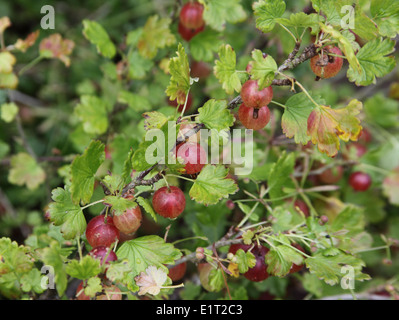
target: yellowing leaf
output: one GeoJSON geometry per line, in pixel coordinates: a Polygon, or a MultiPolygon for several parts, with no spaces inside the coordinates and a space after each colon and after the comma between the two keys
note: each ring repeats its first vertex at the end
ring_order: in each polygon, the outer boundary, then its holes
{"type": "Polygon", "coordinates": [[[39,35],[40,31],[38,29],[37,31],[30,33],[24,40],[20,39],[18,39],[14,46],[15,46],[15,48],[23,52],[24,52],[35,43],[39,35]]]}
{"type": "Polygon", "coordinates": [[[14,55],[7,51],[3,51],[5,52],[0,52],[0,73],[11,73],[13,69],[13,65],[16,63],[16,59],[14,55]]]}
{"type": "Polygon", "coordinates": [[[46,175],[44,171],[30,155],[26,153],[19,153],[11,158],[11,169],[9,173],[8,179],[10,183],[18,185],[26,185],[28,189],[33,190],[37,188],[40,184],[44,182],[46,175]]]}
{"type": "Polygon", "coordinates": [[[69,57],[73,50],[75,43],[71,40],[61,38],[63,37],[59,34],[53,34],[48,37],[43,39],[40,43],[39,48],[40,55],[41,55],[47,58],[56,58],[60,60],[68,67],[70,64],[70,59],[69,57]]]}
{"type": "Polygon", "coordinates": [[[7,27],[11,26],[11,22],[9,18],[10,17],[5,16],[0,18],[0,34],[2,34],[6,28],[9,28],[7,27]]]}
{"type": "Polygon", "coordinates": [[[362,103],[357,100],[352,100],[347,107],[339,109],[333,109],[327,106],[322,106],[312,111],[308,119],[307,128],[307,133],[311,138],[313,144],[317,144],[320,152],[325,153],[332,158],[337,155],[340,145],[339,138],[346,142],[351,140],[356,142],[362,129],[360,124],[360,120],[356,117],[362,108],[362,103]]]}
{"type": "Polygon", "coordinates": [[[166,90],[166,93],[170,100],[172,101],[176,99],[178,104],[183,105],[186,100],[186,96],[190,88],[190,71],[188,59],[187,55],[181,43],[179,43],[177,54],[177,57],[171,58],[169,65],[169,71],[171,75],[170,81],[169,85],[166,90]]]}
{"type": "Polygon", "coordinates": [[[161,18],[156,15],[149,17],[144,27],[143,28],[142,33],[137,45],[140,54],[145,58],[152,59],[157,55],[158,49],[166,47],[174,44],[176,40],[175,36],[171,32],[169,26],[172,20],[168,18],[161,18]]]}

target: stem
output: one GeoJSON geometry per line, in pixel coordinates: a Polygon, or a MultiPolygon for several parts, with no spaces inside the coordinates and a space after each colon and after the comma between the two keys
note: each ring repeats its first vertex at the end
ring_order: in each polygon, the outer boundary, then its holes
{"type": "Polygon", "coordinates": [[[195,181],[195,180],[181,176],[173,174],[168,174],[165,176],[172,176],[183,179],[189,181],[190,181],[194,183],[195,181]]]}
{"type": "Polygon", "coordinates": [[[272,100],[271,103],[275,104],[285,109],[286,109],[286,106],[282,104],[272,100]]]}
{"type": "Polygon", "coordinates": [[[179,243],[190,240],[199,239],[206,241],[209,241],[209,239],[205,237],[197,236],[192,236],[194,237],[189,237],[184,239],[180,239],[173,242],[172,244],[175,245],[178,243],[179,243]]]}
{"type": "Polygon", "coordinates": [[[34,66],[38,63],[43,59],[44,59],[44,56],[40,55],[37,57],[29,63],[22,68],[21,69],[18,74],[20,76],[28,70],[34,66]]]}
{"type": "Polygon", "coordinates": [[[189,97],[190,88],[187,93],[184,106],[180,116],[180,118],[183,117],[184,113],[185,112],[188,100],[188,95],[189,97]]]}
{"type": "Polygon", "coordinates": [[[279,25],[291,35],[295,42],[299,41],[298,40],[296,36],[286,27],[282,24],[280,22],[279,25]]]}
{"type": "Polygon", "coordinates": [[[97,201],[96,201],[87,205],[83,207],[81,207],[81,210],[83,210],[87,208],[96,204],[104,202],[104,199],[102,199],[97,201]]]}

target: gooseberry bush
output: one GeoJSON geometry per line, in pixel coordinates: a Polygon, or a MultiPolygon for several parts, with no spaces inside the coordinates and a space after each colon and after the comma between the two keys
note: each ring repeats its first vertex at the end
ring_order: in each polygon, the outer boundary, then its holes
{"type": "Polygon", "coordinates": [[[0,21],[0,220],[0,297],[7,299],[138,300],[211,300],[315,299],[332,298],[398,299],[399,175],[399,83],[396,66],[395,47],[399,29],[399,3],[395,0],[262,0],[134,1],[116,5],[71,1],[55,7],[56,29],[40,29],[41,14],[36,5],[16,0],[5,5],[0,21]],[[17,13],[26,5],[26,15],[17,13]]]}

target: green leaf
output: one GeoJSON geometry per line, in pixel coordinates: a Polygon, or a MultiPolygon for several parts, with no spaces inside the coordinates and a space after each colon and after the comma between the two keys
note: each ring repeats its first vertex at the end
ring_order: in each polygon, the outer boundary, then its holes
{"type": "Polygon", "coordinates": [[[222,198],[227,198],[230,194],[234,194],[238,189],[237,185],[234,180],[230,179],[226,179],[229,170],[222,165],[215,166],[207,164],[202,170],[195,181],[189,192],[190,197],[194,200],[205,205],[215,204],[219,202],[222,198]]]}
{"type": "Polygon", "coordinates": [[[6,143],[0,140],[0,161],[3,158],[9,153],[10,149],[9,145],[6,143]]]}
{"type": "Polygon", "coordinates": [[[289,246],[283,245],[278,245],[273,247],[272,247],[265,257],[266,264],[268,265],[267,270],[269,274],[280,277],[283,277],[288,274],[293,264],[300,265],[303,263],[303,259],[302,255],[289,246]]]}
{"type": "Polygon", "coordinates": [[[113,175],[108,175],[104,177],[102,181],[104,184],[109,190],[112,195],[113,195],[119,192],[124,185],[124,182],[122,178],[117,174],[111,174],[113,175]]]}
{"type": "Polygon", "coordinates": [[[140,55],[148,59],[153,59],[156,55],[159,49],[169,46],[173,45],[176,41],[175,36],[171,32],[169,26],[171,23],[171,18],[160,18],[157,14],[148,18],[146,23],[143,28],[140,38],[137,44],[140,55]]]}
{"type": "MultiPolygon", "coordinates": [[[[281,123],[284,134],[289,138],[294,137],[296,143],[306,145],[310,140],[310,136],[307,135],[307,124],[309,116],[315,106],[314,105],[305,93],[301,92],[290,97],[285,104],[286,108],[282,117],[282,123],[281,123]]],[[[316,97],[312,97],[318,104],[325,104],[325,101],[318,96],[316,97]]]]}
{"type": "Polygon", "coordinates": [[[108,34],[105,30],[99,23],[85,19],[83,22],[83,33],[86,38],[93,44],[97,46],[97,51],[105,57],[109,58],[113,58],[116,53],[116,48],[114,44],[110,39],[108,34]]]}
{"type": "Polygon", "coordinates": [[[21,287],[24,292],[30,292],[32,291],[39,294],[44,292],[46,290],[41,286],[41,282],[43,275],[37,268],[31,270],[27,273],[23,274],[21,278],[20,279],[21,287]]]}
{"type": "Polygon", "coordinates": [[[190,88],[190,71],[188,58],[184,48],[180,42],[179,44],[177,53],[177,57],[171,58],[169,64],[169,71],[171,75],[169,85],[166,90],[166,93],[170,100],[172,101],[176,99],[178,104],[182,105],[186,102],[186,97],[190,88]]]}
{"type": "Polygon", "coordinates": [[[363,209],[354,205],[347,205],[344,210],[339,213],[337,217],[333,220],[330,226],[332,232],[339,232],[346,231],[346,237],[352,237],[361,232],[364,231],[365,226],[364,211],[363,209]]]}
{"type": "Polygon", "coordinates": [[[224,271],[220,268],[216,269],[212,269],[210,273],[209,274],[208,280],[209,288],[210,288],[212,292],[218,292],[224,288],[225,284],[224,279],[224,274],[223,276],[224,271]]]}
{"type": "Polygon", "coordinates": [[[254,14],[257,18],[256,19],[256,27],[263,32],[267,33],[273,30],[277,21],[276,20],[282,17],[286,9],[286,3],[282,0],[261,0],[253,4],[254,14]]]}
{"type": "Polygon", "coordinates": [[[145,211],[146,212],[151,215],[155,222],[157,222],[157,216],[153,208],[149,199],[146,199],[142,197],[138,197],[137,200],[137,201],[139,204],[145,211]]]}
{"type": "Polygon", "coordinates": [[[0,239],[0,257],[1,255],[0,264],[0,276],[10,272],[23,273],[28,272],[33,268],[33,263],[31,255],[28,247],[22,245],[18,245],[17,241],[13,241],[9,238],[4,237],[0,239]]]}
{"type": "Polygon", "coordinates": [[[76,157],[72,163],[71,168],[72,181],[71,188],[72,199],[74,203],[78,204],[81,200],[84,203],[88,203],[90,200],[93,194],[95,179],[95,175],[98,169],[105,159],[105,148],[104,144],[99,141],[92,141],[86,149],[82,155],[76,157]]]}
{"type": "Polygon", "coordinates": [[[214,60],[214,55],[218,50],[221,43],[220,36],[219,34],[212,30],[208,29],[201,32],[194,36],[190,41],[190,52],[194,60],[199,61],[205,61],[210,62],[214,60]]]}
{"type": "Polygon", "coordinates": [[[346,275],[342,267],[346,266],[353,267],[355,279],[360,281],[369,279],[368,275],[361,273],[361,269],[365,264],[362,260],[344,252],[339,250],[337,254],[333,255],[325,256],[324,257],[323,252],[318,253],[311,257],[305,260],[306,265],[310,272],[311,273],[316,275],[319,279],[323,280],[328,284],[332,286],[338,284],[341,279],[346,275]]]}
{"type": "Polygon", "coordinates": [[[319,28],[319,23],[320,21],[324,21],[324,17],[321,16],[317,14],[311,13],[313,14],[307,14],[303,12],[298,12],[300,13],[294,13],[290,15],[289,19],[285,18],[279,18],[275,19],[275,21],[287,27],[304,28],[310,28],[314,30],[319,28]]]}
{"type": "Polygon", "coordinates": [[[226,22],[235,23],[243,21],[246,17],[246,12],[240,4],[241,0],[200,0],[199,2],[203,4],[204,6],[203,18],[208,26],[218,31],[224,31],[226,22]]]}
{"type": "Polygon", "coordinates": [[[230,45],[227,44],[220,46],[218,53],[220,60],[216,60],[214,69],[216,77],[222,85],[223,89],[229,94],[233,94],[235,91],[240,92],[242,87],[241,83],[240,78],[236,69],[236,53],[230,45]]]}
{"type": "Polygon", "coordinates": [[[9,123],[13,121],[18,113],[19,109],[17,105],[15,103],[11,102],[12,103],[5,103],[0,106],[0,109],[1,119],[7,123],[9,123]]]}
{"type": "Polygon", "coordinates": [[[123,104],[127,104],[133,111],[137,112],[141,112],[151,110],[151,105],[147,98],[143,96],[127,91],[123,90],[122,89],[119,93],[118,98],[118,102],[123,104]]]}
{"type": "Polygon", "coordinates": [[[136,202],[130,199],[124,198],[120,196],[106,196],[104,199],[104,204],[110,205],[112,207],[111,209],[114,215],[119,216],[117,215],[122,215],[126,210],[135,208],[138,204],[136,202]]]}
{"type": "Polygon", "coordinates": [[[250,252],[245,252],[244,250],[240,249],[236,252],[236,254],[235,255],[237,259],[236,264],[237,262],[238,268],[240,273],[243,274],[247,272],[249,268],[253,268],[256,264],[256,259],[254,255],[250,252]]]}
{"type": "Polygon", "coordinates": [[[268,183],[268,187],[269,191],[270,199],[273,199],[281,197],[285,195],[284,190],[283,192],[283,187],[288,187],[292,185],[292,180],[291,182],[290,175],[294,172],[295,158],[295,153],[289,153],[283,152],[279,159],[273,166],[269,174],[268,183]]]}
{"type": "Polygon", "coordinates": [[[372,97],[367,100],[364,105],[367,121],[375,123],[384,128],[390,128],[398,126],[399,122],[399,103],[397,100],[391,99],[387,97],[382,93],[378,93],[372,97]]]}
{"type": "Polygon", "coordinates": [[[101,267],[101,261],[89,255],[85,255],[81,260],[71,260],[66,266],[65,270],[67,274],[74,278],[83,280],[88,279],[97,275],[101,272],[102,268],[101,267]]]}
{"type": "Polygon", "coordinates": [[[371,3],[370,10],[373,20],[378,26],[380,35],[386,37],[395,38],[399,31],[399,5],[398,1],[394,0],[372,0],[371,3]]]}
{"type": "Polygon", "coordinates": [[[26,185],[29,190],[37,189],[37,187],[45,181],[46,175],[44,171],[38,164],[35,159],[30,156],[29,154],[21,152],[16,155],[12,156],[10,160],[10,169],[8,177],[8,181],[13,184],[21,186],[26,185]]]}
{"type": "Polygon", "coordinates": [[[53,241],[48,247],[38,250],[39,255],[44,264],[50,266],[54,268],[54,276],[55,274],[54,280],[56,285],[56,289],[60,297],[63,295],[67,287],[67,275],[65,271],[65,266],[66,256],[67,256],[65,252],[57,241],[53,241]]]}
{"type": "Polygon", "coordinates": [[[16,88],[18,85],[19,80],[17,76],[13,73],[7,73],[9,74],[4,73],[0,73],[0,88],[16,89],[16,88]]]}
{"type": "Polygon", "coordinates": [[[107,112],[108,106],[105,100],[95,96],[87,95],[82,95],[80,101],[80,102],[75,108],[74,113],[83,123],[83,127],[85,132],[91,134],[95,134],[99,135],[105,133],[108,127],[108,117],[107,112]]]}
{"type": "Polygon", "coordinates": [[[129,52],[127,57],[128,63],[128,73],[130,78],[135,79],[144,79],[148,72],[152,68],[154,64],[152,60],[146,59],[145,57],[141,56],[139,52],[136,50],[132,50],[134,51],[129,52]]]}
{"type": "Polygon", "coordinates": [[[274,79],[275,73],[278,68],[277,64],[273,58],[269,55],[263,57],[262,51],[256,49],[252,51],[252,59],[254,60],[250,62],[252,67],[250,72],[252,80],[258,80],[259,90],[261,90],[271,85],[271,84],[274,79]]]}
{"type": "Polygon", "coordinates": [[[84,289],[84,294],[90,297],[95,297],[96,294],[100,292],[102,292],[103,288],[101,283],[101,279],[98,277],[92,277],[88,279],[86,287],[84,289]]]}
{"type": "Polygon", "coordinates": [[[167,122],[167,121],[171,120],[171,117],[169,117],[162,113],[158,111],[150,111],[152,112],[147,112],[143,114],[144,119],[145,117],[144,126],[145,130],[157,129],[161,129],[167,122]]]}
{"type": "Polygon", "coordinates": [[[215,129],[219,131],[225,130],[230,128],[234,123],[235,119],[232,113],[227,108],[227,102],[224,100],[220,100],[210,99],[200,108],[198,110],[199,116],[197,117],[198,121],[204,124],[209,129],[215,129]]]}
{"type": "Polygon", "coordinates": [[[361,71],[359,72],[350,66],[347,75],[349,80],[359,86],[367,86],[376,83],[376,78],[385,76],[395,68],[396,64],[394,56],[387,56],[394,52],[395,41],[387,39],[383,40],[382,38],[373,40],[365,44],[363,48],[360,49],[356,56],[359,62],[361,71]]]}
{"type": "Polygon", "coordinates": [[[183,254],[171,244],[166,242],[158,236],[151,235],[149,236],[145,236],[124,242],[117,251],[116,253],[119,259],[127,259],[129,267],[131,268],[132,277],[134,277],[145,270],[148,266],[155,266],[167,272],[167,267],[164,265],[172,264],[173,266],[175,260],[179,259],[183,254]]]}
{"type": "Polygon", "coordinates": [[[121,178],[122,181],[124,185],[128,184],[131,180],[131,174],[133,169],[132,162],[132,158],[134,153],[132,149],[131,149],[128,154],[128,156],[124,162],[121,178]]]}
{"type": "Polygon", "coordinates": [[[71,195],[68,191],[61,188],[57,188],[52,191],[52,198],[54,202],[50,203],[49,207],[51,220],[56,226],[61,226],[61,231],[65,239],[72,239],[76,237],[76,235],[83,235],[85,231],[87,225],[86,220],[80,206],[74,204],[72,201],[71,195]]]}

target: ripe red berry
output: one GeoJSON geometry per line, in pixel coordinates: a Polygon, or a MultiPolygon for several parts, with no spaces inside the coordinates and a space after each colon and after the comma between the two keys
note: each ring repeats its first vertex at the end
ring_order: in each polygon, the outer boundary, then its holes
{"type": "Polygon", "coordinates": [[[350,175],[349,179],[349,183],[353,190],[362,192],[368,190],[372,183],[371,177],[367,174],[362,172],[355,172],[350,175]]]}
{"type": "Polygon", "coordinates": [[[179,216],[183,212],[185,208],[186,202],[184,194],[180,188],[173,186],[168,187],[163,187],[157,190],[154,194],[152,201],[153,207],[156,212],[163,217],[173,219],[179,216]]]}
{"type": "MultiPolygon", "coordinates": [[[[181,112],[183,110],[184,106],[184,104],[180,104],[179,106],[175,98],[175,100],[169,100],[168,98],[168,104],[173,107],[178,107],[178,111],[181,112]]],[[[187,103],[185,111],[187,111],[191,108],[193,100],[191,93],[189,93],[187,99],[187,103]]]]}
{"type": "Polygon", "coordinates": [[[338,55],[342,56],[343,54],[341,50],[337,47],[329,46],[323,49],[323,53],[317,55],[311,59],[310,63],[312,71],[319,77],[324,79],[331,78],[335,76],[339,73],[342,68],[343,64],[343,59],[339,57],[333,55],[338,55]]]}
{"type": "Polygon", "coordinates": [[[86,237],[89,244],[93,247],[104,246],[108,247],[112,245],[115,241],[119,240],[120,234],[118,229],[114,225],[112,217],[110,216],[105,217],[104,215],[100,215],[90,220],[87,226],[86,231],[86,237]]]}
{"type": "Polygon", "coordinates": [[[229,252],[235,254],[240,248],[246,252],[251,248],[251,253],[255,255],[256,260],[256,264],[253,268],[249,268],[247,272],[243,274],[247,279],[251,281],[258,282],[265,280],[269,277],[267,270],[267,266],[265,262],[265,256],[269,250],[267,247],[260,245],[255,245],[252,249],[252,246],[253,245],[238,244],[234,244],[229,247],[229,252]]]}
{"type": "Polygon", "coordinates": [[[204,8],[203,5],[198,2],[187,2],[182,8],[180,12],[180,21],[183,26],[188,29],[197,29],[203,27],[205,23],[203,19],[203,12],[204,8]]]}
{"type": "Polygon", "coordinates": [[[240,105],[238,112],[238,117],[241,122],[247,129],[260,130],[264,128],[268,124],[270,120],[270,112],[269,107],[265,106],[259,109],[251,108],[247,107],[244,103],[240,105]]]}
{"type": "Polygon", "coordinates": [[[181,280],[184,276],[186,272],[187,267],[187,263],[185,262],[184,262],[170,268],[169,271],[168,275],[170,279],[174,282],[181,280]]]}
{"type": "Polygon", "coordinates": [[[207,162],[207,153],[203,147],[199,143],[189,142],[184,143],[180,144],[176,147],[175,153],[177,157],[182,159],[185,166],[184,168],[186,174],[195,174],[201,171],[207,162]]]}
{"type": "Polygon", "coordinates": [[[184,40],[189,41],[196,35],[201,32],[205,29],[205,27],[204,25],[201,27],[197,29],[191,29],[184,27],[179,21],[178,27],[178,31],[181,36],[184,40]]]}
{"type": "Polygon", "coordinates": [[[126,234],[130,234],[136,232],[140,226],[142,221],[142,215],[140,207],[138,205],[134,208],[133,208],[126,210],[123,214],[119,215],[113,215],[113,222],[117,229],[121,232],[126,234]]]}
{"type": "Polygon", "coordinates": [[[97,259],[100,259],[101,264],[108,264],[110,260],[111,261],[116,261],[117,259],[115,252],[108,247],[104,246],[100,246],[93,248],[88,254],[97,259]]]}
{"type": "Polygon", "coordinates": [[[268,105],[272,101],[273,95],[273,90],[271,86],[265,88],[261,90],[259,90],[258,82],[255,80],[248,80],[243,84],[241,91],[241,97],[243,102],[247,107],[254,108],[260,108],[268,105]]]}

